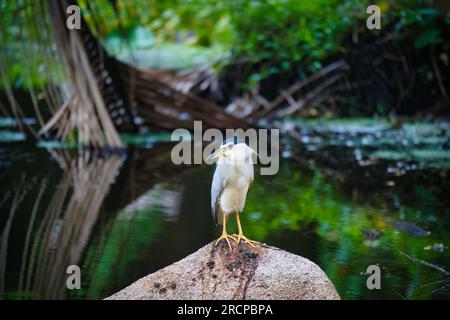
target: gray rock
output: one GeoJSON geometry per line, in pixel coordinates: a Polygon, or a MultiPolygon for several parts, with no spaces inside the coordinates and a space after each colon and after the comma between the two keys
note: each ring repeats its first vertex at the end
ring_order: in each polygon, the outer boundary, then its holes
{"type": "Polygon", "coordinates": [[[340,299],[333,285],[322,270],[315,264],[307,259],[264,244],[259,244],[254,248],[244,243],[236,244],[232,241],[233,250],[229,251],[226,242],[222,241],[216,246],[212,243],[206,245],[196,252],[177,262],[138,280],[129,286],[107,298],[113,300],[123,300],[134,299],[138,300],[155,299],[186,299],[190,300],[201,299],[256,299],[284,299],[288,300],[297,299],[340,299]]]}

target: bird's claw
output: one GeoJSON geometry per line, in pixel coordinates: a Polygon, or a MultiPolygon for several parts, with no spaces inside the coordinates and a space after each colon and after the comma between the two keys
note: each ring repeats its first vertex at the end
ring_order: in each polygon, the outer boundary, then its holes
{"type": "Polygon", "coordinates": [[[232,236],[225,233],[226,234],[222,234],[216,241],[215,245],[216,247],[218,243],[222,240],[226,240],[227,243],[230,251],[232,250],[232,247],[228,238],[231,238],[236,241],[236,239],[232,236]]]}
{"type": "Polygon", "coordinates": [[[239,244],[241,240],[242,240],[248,244],[252,247],[255,247],[255,244],[258,242],[249,239],[242,234],[233,234],[231,237],[232,239],[236,241],[237,244],[239,244]]]}

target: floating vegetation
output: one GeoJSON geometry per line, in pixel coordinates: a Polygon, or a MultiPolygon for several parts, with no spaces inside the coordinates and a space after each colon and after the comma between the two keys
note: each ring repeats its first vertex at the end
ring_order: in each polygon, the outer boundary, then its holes
{"type": "Polygon", "coordinates": [[[0,127],[14,127],[19,125],[20,124],[28,125],[32,125],[36,124],[36,120],[33,118],[27,118],[21,119],[19,122],[17,119],[6,117],[0,117],[0,127]]]}
{"type": "Polygon", "coordinates": [[[0,142],[11,142],[24,141],[26,138],[25,134],[21,132],[9,131],[5,131],[0,131],[0,142]]]}
{"type": "Polygon", "coordinates": [[[146,147],[152,147],[155,143],[162,142],[166,142],[170,141],[170,139],[171,135],[169,133],[165,132],[160,132],[162,133],[140,134],[121,134],[120,136],[123,142],[128,145],[140,145],[146,147]]]}
{"type": "Polygon", "coordinates": [[[75,145],[67,143],[63,141],[55,140],[42,140],[37,142],[37,147],[42,148],[59,149],[63,149],[68,148],[75,147],[75,145]]]}
{"type": "Polygon", "coordinates": [[[450,150],[428,150],[414,149],[408,152],[400,151],[385,150],[377,151],[371,154],[371,158],[387,160],[396,161],[411,161],[420,163],[422,167],[450,169],[450,150]]]}
{"type": "Polygon", "coordinates": [[[368,119],[339,119],[337,120],[310,120],[290,121],[283,125],[284,129],[294,126],[294,130],[299,133],[298,139],[304,145],[308,151],[327,150],[331,151],[338,147],[353,153],[353,158],[362,166],[374,164],[380,161],[398,162],[403,163],[404,171],[425,168],[433,168],[450,169],[450,122],[427,123],[415,122],[410,122],[399,124],[391,123],[386,120],[368,119]]]}
{"type": "Polygon", "coordinates": [[[445,247],[443,243],[433,243],[435,244],[425,246],[424,249],[425,250],[429,250],[438,252],[442,253],[444,251],[445,247]]]}

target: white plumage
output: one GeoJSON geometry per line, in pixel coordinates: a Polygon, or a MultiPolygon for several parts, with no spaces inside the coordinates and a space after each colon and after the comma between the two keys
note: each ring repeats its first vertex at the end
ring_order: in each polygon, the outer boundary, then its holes
{"type": "Polygon", "coordinates": [[[235,145],[229,144],[222,147],[225,150],[222,155],[218,160],[212,183],[211,194],[211,201],[213,216],[216,222],[221,224],[222,211],[229,215],[237,211],[242,212],[245,205],[246,196],[249,188],[254,178],[254,172],[252,160],[252,149],[248,147],[245,143],[240,143],[235,145]]]}
{"type": "Polygon", "coordinates": [[[239,212],[243,211],[245,204],[247,193],[254,178],[254,172],[252,156],[255,152],[244,143],[235,144],[229,143],[221,146],[217,152],[210,157],[213,158],[218,158],[217,164],[212,183],[211,192],[211,204],[214,221],[219,224],[223,224],[223,219],[235,212],[238,224],[239,232],[236,239],[227,235],[225,224],[223,227],[223,234],[221,238],[228,240],[229,236],[238,242],[242,239],[251,244],[251,241],[244,237],[241,228],[239,218],[239,212]]]}

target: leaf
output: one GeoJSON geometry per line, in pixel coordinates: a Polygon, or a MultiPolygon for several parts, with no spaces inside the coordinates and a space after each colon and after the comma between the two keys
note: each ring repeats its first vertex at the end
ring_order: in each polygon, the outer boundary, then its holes
{"type": "Polygon", "coordinates": [[[441,30],[437,29],[438,28],[434,28],[432,29],[428,29],[426,30],[418,36],[414,44],[415,48],[422,48],[427,46],[430,44],[435,43],[440,41],[441,30]]]}
{"type": "Polygon", "coordinates": [[[428,8],[422,8],[417,10],[417,11],[420,15],[424,15],[433,16],[435,17],[439,15],[439,11],[435,8],[431,8],[432,7],[428,8]]]}

